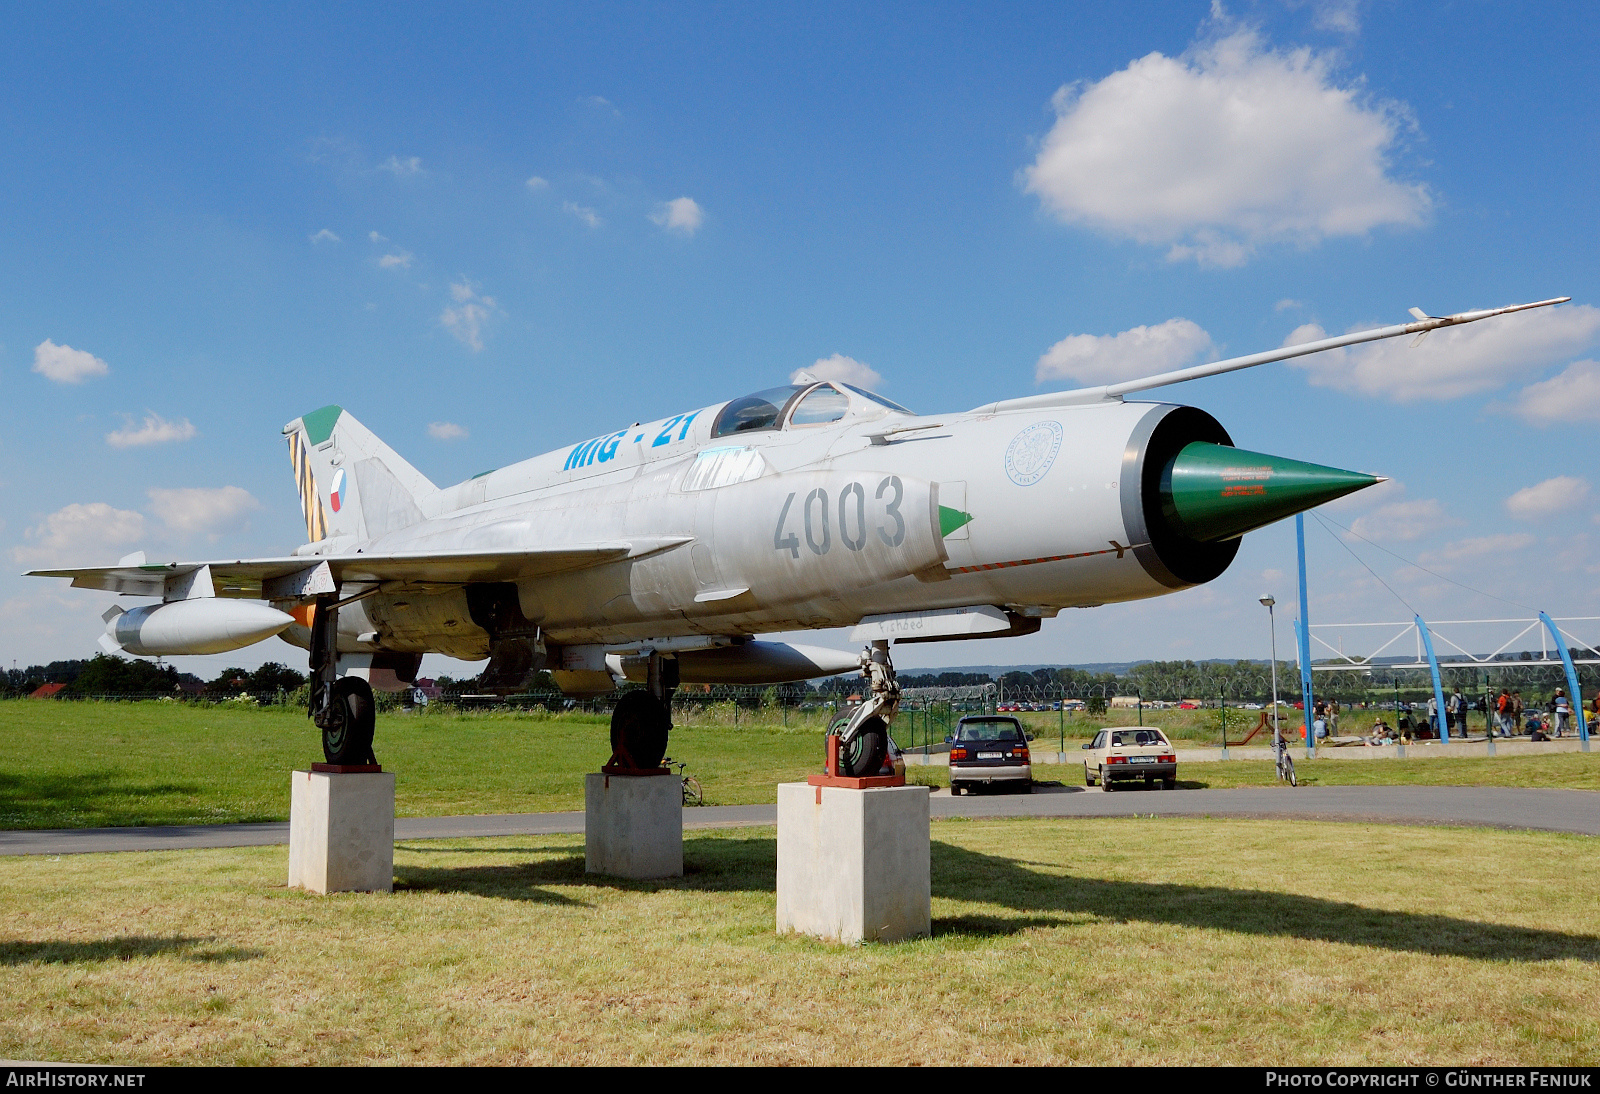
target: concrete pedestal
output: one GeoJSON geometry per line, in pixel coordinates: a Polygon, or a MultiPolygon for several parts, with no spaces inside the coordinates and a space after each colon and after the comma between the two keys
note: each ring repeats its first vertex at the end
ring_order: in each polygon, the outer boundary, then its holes
{"type": "Polygon", "coordinates": [[[907,786],[858,790],[791,783],[778,786],[777,928],[841,942],[889,941],[928,936],[931,930],[929,787],[907,786]]]}
{"type": "Polygon", "coordinates": [[[638,879],[683,876],[683,812],[681,779],[670,775],[631,776],[594,773],[585,776],[586,824],[586,872],[638,879]]]}
{"type": "Polygon", "coordinates": [[[344,891],[393,891],[395,776],[392,772],[336,773],[297,771],[292,773],[290,846],[288,885],[321,894],[344,891]]]}

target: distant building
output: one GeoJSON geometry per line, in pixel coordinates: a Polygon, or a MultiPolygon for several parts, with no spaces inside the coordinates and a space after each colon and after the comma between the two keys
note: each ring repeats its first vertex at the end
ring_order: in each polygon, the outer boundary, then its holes
{"type": "Polygon", "coordinates": [[[54,697],[67,686],[65,683],[47,683],[30,693],[29,698],[41,699],[54,697]]]}
{"type": "Polygon", "coordinates": [[[1110,708],[1135,708],[1141,705],[1140,697],[1136,696],[1112,696],[1109,701],[1110,708]]]}

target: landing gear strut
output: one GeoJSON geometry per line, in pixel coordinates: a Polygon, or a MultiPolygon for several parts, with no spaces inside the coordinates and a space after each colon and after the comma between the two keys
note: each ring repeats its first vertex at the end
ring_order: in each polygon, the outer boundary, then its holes
{"type": "Polygon", "coordinates": [[[878,774],[887,756],[889,727],[897,713],[900,690],[889,653],[889,642],[878,639],[863,651],[860,657],[861,672],[868,678],[868,695],[865,701],[831,726],[828,733],[839,737],[838,774],[849,777],[870,777],[878,774]]]}
{"type": "Polygon", "coordinates": [[[606,768],[647,770],[659,768],[665,755],[671,727],[671,699],[679,682],[679,667],[676,659],[650,651],[648,655],[647,686],[645,690],[625,693],[619,700],[613,712],[611,724],[611,744],[614,753],[606,768]]]}
{"type": "Polygon", "coordinates": [[[367,681],[354,676],[338,677],[336,643],[340,602],[334,593],[317,597],[311,628],[308,715],[322,732],[322,741],[326,761],[331,764],[362,765],[375,763],[372,747],[375,724],[375,704],[372,689],[367,681]]]}

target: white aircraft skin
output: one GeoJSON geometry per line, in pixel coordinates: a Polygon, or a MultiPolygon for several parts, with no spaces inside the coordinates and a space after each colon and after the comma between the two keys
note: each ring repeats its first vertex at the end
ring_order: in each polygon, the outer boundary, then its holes
{"type": "Polygon", "coordinates": [[[880,642],[1027,633],[1062,609],[1153,597],[1216,578],[1234,557],[1240,532],[1375,482],[1375,478],[1227,449],[1231,441],[1214,418],[1193,408],[1122,400],[1134,391],[1360,341],[1428,330],[1558,301],[1407,323],[1102,388],[1022,398],[955,414],[920,416],[860,390],[818,380],[795,384],[769,399],[770,422],[738,414],[742,399],[623,428],[440,489],[339,407],[326,407],[285,425],[310,541],[285,557],[151,565],[135,555],[114,566],[36,571],[80,586],[162,597],[162,605],[109,617],[104,647],[155,655],[235,649],[273,634],[309,649],[312,605],[337,608],[337,663],[325,671],[396,689],[425,652],[478,661],[516,645],[512,668],[549,667],[562,689],[581,695],[609,691],[618,678],[648,680],[662,657],[676,657],[683,681],[740,683],[827,675],[860,666],[856,655],[749,641],[763,633],[858,626],[854,639],[880,642]],[[1224,456],[1224,465],[1194,465],[1213,487],[1198,504],[1260,508],[1260,519],[1222,520],[1172,501],[1178,453],[1193,442],[1224,456]],[[1296,474],[1319,490],[1285,506],[1266,498],[1296,474]]]}
{"type": "MultiPolygon", "coordinates": [[[[540,623],[549,644],[615,646],[671,636],[736,635],[853,625],[866,616],[982,604],[1053,614],[1059,609],[1170,592],[1117,544],[1130,542],[1119,491],[1125,442],[1152,405],[1118,403],[1046,413],[916,417],[827,383],[807,392],[848,404],[840,422],[711,437],[720,405],[619,431],[576,469],[565,466],[585,445],[568,446],[439,492],[425,520],[371,538],[354,529],[351,541],[328,540],[332,550],[374,554],[566,547],[603,540],[636,544],[635,557],[519,582],[522,612],[540,623]],[[883,445],[868,438],[888,428],[920,427],[883,445]],[[1029,474],[1007,474],[1007,452],[1031,461],[1029,474]],[[939,526],[940,507],[963,516],[947,536],[939,526]]],[[[363,621],[340,622],[342,632],[377,631],[382,648],[479,659],[489,652],[485,633],[449,634],[470,622],[464,595],[454,589],[430,595],[381,594],[358,604],[363,621]]]]}

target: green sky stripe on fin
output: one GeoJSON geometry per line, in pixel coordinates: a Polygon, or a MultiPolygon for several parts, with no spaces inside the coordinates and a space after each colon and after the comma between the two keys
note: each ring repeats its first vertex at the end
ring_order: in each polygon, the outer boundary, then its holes
{"type": "Polygon", "coordinates": [[[972,516],[968,513],[941,505],[939,511],[941,538],[945,537],[973,520],[972,516]]]}
{"type": "Polygon", "coordinates": [[[328,440],[339,417],[342,413],[342,407],[335,405],[329,405],[302,416],[302,423],[306,431],[308,443],[313,446],[319,445],[328,440]]]}

